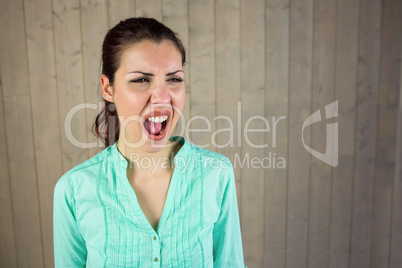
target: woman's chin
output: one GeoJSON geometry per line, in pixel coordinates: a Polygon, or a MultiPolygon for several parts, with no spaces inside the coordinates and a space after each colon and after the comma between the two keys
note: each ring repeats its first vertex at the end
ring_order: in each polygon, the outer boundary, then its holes
{"type": "Polygon", "coordinates": [[[167,147],[171,146],[171,143],[169,139],[172,133],[171,134],[170,124],[163,132],[158,135],[153,135],[144,128],[143,127],[139,138],[137,135],[130,135],[130,132],[126,132],[127,138],[119,137],[120,142],[124,144],[127,149],[136,151],[139,150],[145,153],[156,153],[162,150],[167,147]]]}

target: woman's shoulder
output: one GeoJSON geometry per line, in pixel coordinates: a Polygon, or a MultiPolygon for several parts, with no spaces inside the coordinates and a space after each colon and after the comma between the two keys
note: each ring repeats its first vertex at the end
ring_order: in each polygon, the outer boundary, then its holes
{"type": "MultiPolygon", "coordinates": [[[[226,184],[230,178],[234,178],[234,173],[233,166],[231,162],[227,157],[220,153],[210,150],[207,148],[203,148],[186,140],[183,147],[185,151],[181,154],[178,155],[179,159],[175,160],[175,164],[176,163],[183,167],[186,171],[191,172],[197,172],[197,174],[201,174],[200,178],[202,178],[204,182],[208,184],[210,183],[215,184],[217,183],[222,184],[226,184]]],[[[191,176],[194,178],[200,176],[191,176]]]]}
{"type": "Polygon", "coordinates": [[[86,178],[96,178],[99,173],[102,169],[102,166],[106,163],[104,162],[111,158],[109,157],[113,146],[109,146],[87,160],[75,166],[71,169],[64,173],[58,181],[56,185],[56,188],[66,187],[70,186],[70,187],[74,184],[81,182],[86,178]]]}
{"type": "Polygon", "coordinates": [[[180,138],[186,145],[186,147],[189,153],[188,154],[189,157],[199,158],[203,161],[207,161],[226,164],[230,167],[232,167],[230,160],[225,156],[222,154],[215,151],[210,150],[209,147],[202,147],[191,142],[187,140],[183,137],[174,137],[176,138],[180,138]]]}

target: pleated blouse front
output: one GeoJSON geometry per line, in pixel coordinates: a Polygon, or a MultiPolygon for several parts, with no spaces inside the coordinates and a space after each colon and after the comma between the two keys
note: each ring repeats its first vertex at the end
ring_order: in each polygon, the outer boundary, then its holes
{"type": "Polygon", "coordinates": [[[92,158],[69,171],[57,182],[54,194],[54,243],[56,267],[235,267],[244,267],[243,254],[233,168],[229,160],[220,154],[200,148],[188,142],[183,137],[172,137],[170,138],[184,144],[174,158],[175,166],[161,218],[156,231],[152,227],[139,206],[135,193],[127,179],[126,173],[127,161],[118,150],[116,144],[110,146],[92,158]]]}

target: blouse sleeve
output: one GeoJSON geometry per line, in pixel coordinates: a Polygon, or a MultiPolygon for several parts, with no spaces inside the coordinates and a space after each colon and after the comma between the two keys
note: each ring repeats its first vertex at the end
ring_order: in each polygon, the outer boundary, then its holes
{"type": "Polygon", "coordinates": [[[55,266],[56,268],[63,267],[85,267],[86,263],[86,258],[87,252],[85,242],[79,230],[75,215],[75,206],[73,192],[70,182],[65,174],[56,185],[54,193],[53,221],[55,266]]]}
{"type": "Polygon", "coordinates": [[[228,177],[222,200],[220,214],[217,221],[214,225],[213,234],[213,249],[214,267],[245,267],[244,263],[242,243],[239,215],[237,203],[235,183],[234,174],[232,164],[226,173],[228,177]]]}

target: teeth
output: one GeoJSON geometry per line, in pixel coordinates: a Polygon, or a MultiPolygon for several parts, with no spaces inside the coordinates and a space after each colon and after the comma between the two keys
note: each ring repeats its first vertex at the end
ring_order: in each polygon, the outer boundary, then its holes
{"type": "Polygon", "coordinates": [[[168,116],[164,115],[166,116],[153,117],[149,117],[148,120],[152,122],[159,123],[166,121],[168,118],[168,116]]]}

